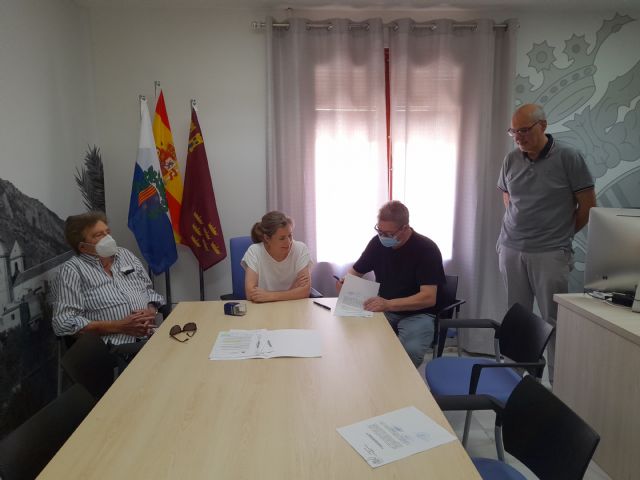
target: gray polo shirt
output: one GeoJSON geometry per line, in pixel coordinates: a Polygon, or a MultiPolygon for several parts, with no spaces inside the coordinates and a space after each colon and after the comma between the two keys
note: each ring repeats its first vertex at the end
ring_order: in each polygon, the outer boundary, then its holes
{"type": "Polygon", "coordinates": [[[533,161],[517,148],[505,157],[498,181],[497,188],[509,194],[510,200],[504,215],[498,243],[517,250],[529,252],[541,252],[550,251],[560,248],[570,248],[575,228],[575,214],[576,204],[574,193],[594,187],[594,182],[581,154],[576,149],[555,141],[551,135],[547,135],[548,142],[538,158],[533,161]]]}

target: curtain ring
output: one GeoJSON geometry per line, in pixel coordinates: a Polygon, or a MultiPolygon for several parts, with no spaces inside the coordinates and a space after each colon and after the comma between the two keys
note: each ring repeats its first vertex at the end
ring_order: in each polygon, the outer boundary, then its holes
{"type": "Polygon", "coordinates": [[[333,28],[334,27],[332,23],[329,23],[327,27],[327,31],[331,31],[333,28]]]}
{"type": "Polygon", "coordinates": [[[399,25],[397,23],[393,22],[391,27],[394,32],[397,32],[399,29],[399,25]]]}
{"type": "Polygon", "coordinates": [[[364,26],[366,32],[370,31],[370,25],[369,23],[365,23],[365,28],[364,26]]]}

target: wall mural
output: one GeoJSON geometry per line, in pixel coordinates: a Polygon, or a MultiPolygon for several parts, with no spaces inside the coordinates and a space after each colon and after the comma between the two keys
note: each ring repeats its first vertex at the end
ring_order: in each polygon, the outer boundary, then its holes
{"type": "Polygon", "coordinates": [[[64,240],[62,220],[37,199],[31,198],[21,192],[9,181],[0,178],[0,420],[0,438],[18,426],[56,395],[57,344],[51,328],[51,310],[48,300],[52,282],[60,265],[72,255],[64,240]]]}
{"type": "MultiPolygon", "coordinates": [[[[547,115],[550,133],[556,138],[573,146],[582,152],[595,181],[598,206],[610,207],[640,207],[640,86],[640,53],[636,63],[624,74],[610,81],[601,98],[594,105],[588,104],[596,95],[594,76],[598,67],[598,53],[603,43],[627,24],[637,19],[616,13],[610,20],[604,20],[596,35],[596,41],[592,48],[583,35],[574,34],[566,41],[562,51],[571,62],[566,68],[559,68],[556,64],[555,48],[544,41],[538,44],[534,43],[528,54],[530,66],[543,76],[543,83],[535,88],[528,77],[518,75],[516,81],[516,104],[537,103],[543,106],[547,115]]],[[[587,233],[586,227],[575,237],[574,244],[576,264],[570,278],[570,291],[582,292],[587,233]]]]}
{"type": "MultiPolygon", "coordinates": [[[[0,439],[14,429],[54,398],[58,389],[58,344],[52,330],[51,287],[60,266],[73,255],[64,239],[64,222],[40,201],[24,194],[8,180],[0,179],[0,439]]],[[[102,159],[98,147],[88,147],[82,168],[76,170],[75,178],[87,210],[105,210],[104,180],[102,159]]]]}

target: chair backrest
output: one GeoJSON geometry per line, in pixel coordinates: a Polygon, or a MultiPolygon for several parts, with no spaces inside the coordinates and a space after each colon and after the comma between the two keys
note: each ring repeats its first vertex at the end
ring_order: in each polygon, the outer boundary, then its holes
{"type": "Polygon", "coordinates": [[[505,449],[524,464],[541,479],[553,479],[574,480],[582,479],[600,439],[599,435],[573,411],[550,391],[530,376],[526,376],[517,386],[507,401],[503,416],[503,437],[505,449]]]}
{"type": "Polygon", "coordinates": [[[230,254],[232,283],[232,294],[235,299],[246,299],[245,288],[245,270],[241,265],[241,261],[249,246],[253,243],[250,236],[243,236],[241,237],[235,237],[230,239],[230,254]]]}
{"type": "Polygon", "coordinates": [[[85,387],[97,400],[107,391],[114,381],[114,368],[118,366],[115,358],[98,334],[87,333],[81,335],[66,352],[62,358],[61,362],[64,370],[74,382],[78,383],[85,387]]]}
{"type": "Polygon", "coordinates": [[[94,406],[96,401],[82,386],[76,384],[64,392],[3,439],[0,443],[0,477],[4,480],[32,479],[36,477],[49,462],[94,406]]]}
{"type": "Polygon", "coordinates": [[[537,362],[541,357],[554,329],[551,325],[538,316],[524,308],[521,304],[516,303],[507,312],[502,322],[499,332],[499,339],[500,353],[517,362],[537,362]]]}
{"type": "MultiPolygon", "coordinates": [[[[456,301],[458,282],[458,276],[450,275],[445,275],[446,283],[438,287],[437,304],[439,309],[446,307],[452,304],[456,301]]],[[[451,319],[453,315],[453,310],[449,310],[438,314],[439,318],[451,319]]]]}

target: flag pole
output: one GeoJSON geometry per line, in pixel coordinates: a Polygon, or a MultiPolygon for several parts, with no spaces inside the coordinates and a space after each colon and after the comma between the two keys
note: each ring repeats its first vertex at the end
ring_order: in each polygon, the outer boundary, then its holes
{"type": "MultiPolygon", "coordinates": [[[[165,272],[165,290],[167,303],[171,309],[172,302],[171,293],[170,266],[165,272]]],[[[157,103],[158,97],[158,90],[161,86],[161,82],[158,80],[154,80],[154,98],[157,103]]]]}
{"type": "MultiPolygon", "coordinates": [[[[148,275],[151,281],[152,286],[155,290],[155,275],[154,275],[150,264],[147,265],[148,275]]],[[[140,94],[138,96],[139,105],[142,101],[145,101],[147,96],[140,94]]],[[[142,114],[140,114],[140,119],[142,118],[142,114]]]]}
{"type": "Polygon", "coordinates": [[[165,289],[167,305],[168,305],[171,310],[172,301],[171,292],[170,272],[170,268],[168,268],[165,272],[165,281],[166,285],[165,289]]]}
{"type": "Polygon", "coordinates": [[[205,300],[204,281],[203,276],[203,270],[201,266],[199,266],[199,272],[200,292],[200,300],[203,301],[205,300]]]}
{"type": "MultiPolygon", "coordinates": [[[[204,285],[203,270],[201,265],[199,263],[199,271],[200,293],[200,300],[203,301],[205,296],[204,285]]],[[[190,105],[197,113],[197,104],[196,99],[191,99],[190,101],[190,105]]]]}

